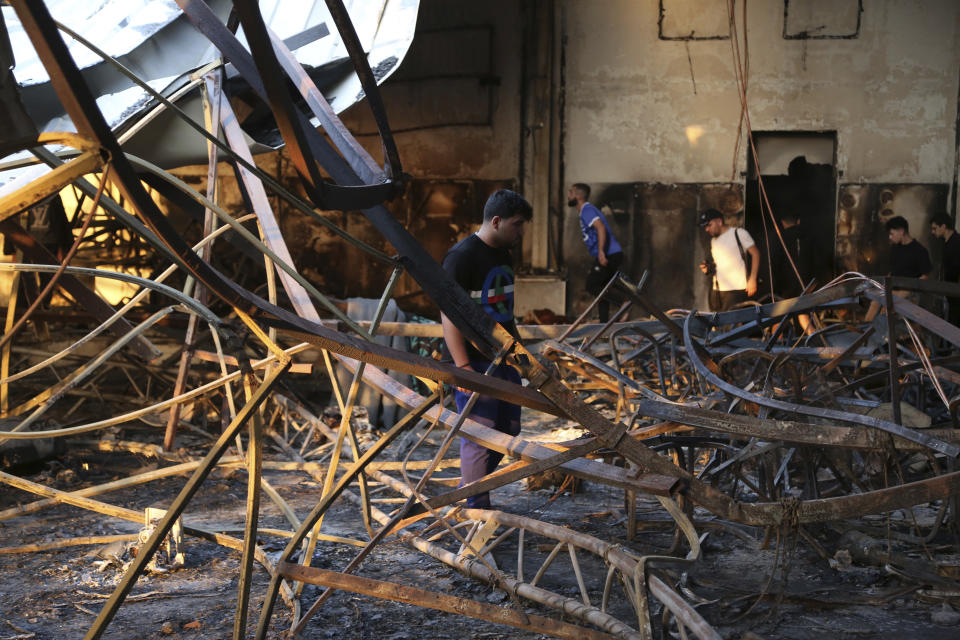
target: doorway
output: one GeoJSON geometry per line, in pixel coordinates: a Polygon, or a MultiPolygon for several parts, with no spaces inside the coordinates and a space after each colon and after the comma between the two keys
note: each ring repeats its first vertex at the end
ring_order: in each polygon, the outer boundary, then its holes
{"type": "Polygon", "coordinates": [[[805,284],[814,278],[818,287],[834,278],[834,247],[837,179],[836,162],[837,132],[754,132],[758,163],[748,150],[748,170],[746,183],[744,225],[761,251],[758,294],[769,298],[772,289],[778,298],[796,282],[784,282],[785,276],[771,273],[768,257],[780,247],[771,247],[780,241],[767,213],[767,204],[760,195],[758,175],[762,180],[772,216],[782,228],[782,218],[794,214],[799,223],[800,250],[803,257],[800,275],[805,284]]]}

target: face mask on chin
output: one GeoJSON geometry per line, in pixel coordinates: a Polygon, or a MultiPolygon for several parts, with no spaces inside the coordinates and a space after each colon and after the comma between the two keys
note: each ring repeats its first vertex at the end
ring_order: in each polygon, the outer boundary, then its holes
{"type": "Polygon", "coordinates": [[[569,207],[573,207],[577,206],[578,203],[576,199],[569,199],[567,202],[567,203],[569,207]]]}

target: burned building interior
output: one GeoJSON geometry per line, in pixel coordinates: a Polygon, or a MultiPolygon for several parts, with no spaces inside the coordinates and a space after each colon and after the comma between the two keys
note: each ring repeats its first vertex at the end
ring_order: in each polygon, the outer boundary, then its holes
{"type": "Polygon", "coordinates": [[[6,0],[0,15],[0,247],[0,639],[59,638],[700,638],[960,638],[960,283],[951,272],[960,170],[960,4],[953,0],[487,0],[6,0]],[[512,302],[510,318],[499,322],[441,266],[450,247],[478,231],[487,198],[505,188],[523,196],[533,209],[507,281],[487,284],[512,302]],[[756,294],[731,309],[712,311],[713,280],[700,271],[712,256],[709,216],[755,240],[756,294]],[[594,296],[587,279],[595,265],[567,192],[581,182],[623,249],[620,267],[594,296]],[[442,316],[485,358],[486,371],[456,365],[445,352],[442,316]],[[523,408],[516,437],[471,412],[483,398],[523,408]],[[926,247],[930,265],[920,278],[891,269],[901,236],[926,247]],[[479,480],[461,479],[461,441],[505,457],[479,480]],[[807,260],[785,280],[773,271],[774,255],[790,255],[784,233],[797,220],[807,260]],[[513,367],[522,383],[494,375],[500,365],[513,367]],[[489,491],[493,507],[471,506],[489,491]]]}

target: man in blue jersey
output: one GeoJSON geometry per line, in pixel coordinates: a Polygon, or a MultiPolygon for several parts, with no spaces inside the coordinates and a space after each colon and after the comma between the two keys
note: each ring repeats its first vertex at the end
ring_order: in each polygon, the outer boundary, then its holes
{"type": "MultiPolygon", "coordinates": [[[[519,338],[514,317],[514,276],[511,250],[520,246],[526,225],[532,218],[532,206],[521,196],[513,191],[502,189],[491,195],[484,208],[482,224],[479,231],[466,237],[449,250],[443,260],[442,267],[470,296],[483,310],[515,337],[519,338]]],[[[512,436],[520,433],[521,406],[491,397],[480,395],[469,416],[472,420],[512,436]]],[[[491,362],[465,338],[457,327],[445,315],[441,314],[443,334],[448,355],[455,365],[484,373],[491,362]]],[[[461,486],[474,482],[493,472],[504,455],[461,437],[461,486]]],[[[504,363],[493,370],[490,375],[520,385],[521,377],[517,370],[504,363]]],[[[467,498],[467,508],[491,508],[489,491],[467,498]]],[[[454,391],[457,410],[462,412],[471,394],[458,388],[454,391]]]]}
{"type": "MultiPolygon", "coordinates": [[[[578,208],[579,219],[583,240],[590,254],[594,259],[594,263],[587,277],[586,288],[589,293],[594,296],[598,295],[623,263],[624,257],[622,249],[613,234],[609,224],[602,212],[587,200],[591,190],[589,185],[582,183],[575,183],[570,188],[568,194],[568,206],[578,208]]],[[[609,320],[609,301],[602,300],[597,304],[601,323],[609,320]]]]}

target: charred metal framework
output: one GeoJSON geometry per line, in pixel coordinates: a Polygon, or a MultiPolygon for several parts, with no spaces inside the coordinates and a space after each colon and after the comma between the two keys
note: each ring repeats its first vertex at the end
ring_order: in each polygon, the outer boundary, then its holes
{"type": "MultiPolygon", "coordinates": [[[[685,568],[701,556],[694,505],[732,523],[802,531],[804,525],[940,502],[938,521],[957,529],[958,377],[955,371],[960,330],[894,292],[960,297],[960,285],[891,279],[882,283],[853,275],[803,297],[717,314],[664,312],[647,301],[640,286],[618,275],[601,294],[623,302],[609,324],[564,328],[524,328],[527,345],[518,342],[477,307],[382,204],[405,186],[400,158],[374,78],[341,0],[326,0],[377,122],[386,161],[381,169],[341,124],[322,95],[265,23],[254,0],[235,0],[235,15],[249,39],[249,52],[200,0],[177,0],[185,13],[271,108],[309,199],[293,195],[254,165],[222,86],[222,63],[196,72],[205,100],[205,123],[193,127],[209,141],[208,193],[203,195],[142,159],[127,156],[107,126],[43,3],[12,1],[79,133],[38,139],[35,155],[55,170],[0,201],[1,231],[21,249],[24,262],[0,266],[19,274],[55,273],[45,290],[60,289],[102,322],[94,332],[42,362],[11,374],[10,357],[15,330],[35,313],[31,306],[15,324],[17,277],[6,316],[0,384],[3,417],[21,420],[0,434],[4,441],[77,436],[166,410],[165,448],[172,448],[185,404],[222,389],[230,404],[222,430],[203,459],[129,479],[130,484],[184,472],[191,477],[155,526],[86,635],[98,639],[208,476],[219,465],[245,466],[249,478],[243,538],[187,525],[183,531],[242,551],[233,638],[245,637],[254,560],[272,576],[257,622],[257,639],[269,633],[279,596],[293,609],[293,631],[301,630],[335,590],[346,590],[451,611],[564,638],[652,638],[649,597],[661,602],[683,632],[707,640],[721,637],[677,591],[685,568]],[[677,543],[669,556],[637,557],[622,547],[581,533],[508,513],[450,507],[464,498],[553,468],[625,490],[630,505],[639,492],[657,499],[676,525],[677,543]],[[305,216],[319,217],[315,209],[359,209],[399,253],[387,257],[339,229],[332,230],[393,271],[372,322],[352,321],[294,269],[266,191],[286,199],[305,216]],[[15,220],[18,213],[72,183],[173,264],[153,280],[69,265],[71,253],[58,265],[15,220]],[[149,328],[172,314],[188,313],[173,396],[156,403],[143,394],[145,408],[106,419],[57,429],[38,428],[41,415],[85,380],[115,366],[131,379],[156,375],[149,328]],[[377,344],[375,335],[428,333],[437,329],[380,323],[399,274],[406,272],[492,361],[509,360],[530,383],[523,387],[377,344]],[[516,607],[500,607],[351,575],[377,545],[391,536],[509,594],[516,607]],[[443,408],[443,382],[574,420],[593,435],[551,447],[511,438],[443,408]],[[342,418],[336,429],[275,390],[280,379],[297,368],[296,355],[311,347],[321,349],[342,418]],[[344,541],[321,533],[324,515],[340,496],[357,503],[370,538],[340,573],[309,566],[317,539],[344,541]],[[427,488],[456,434],[516,457],[517,461],[472,484],[441,494],[427,488]],[[239,285],[211,266],[209,244],[228,229],[241,234],[262,253],[268,266],[268,301],[239,285]],[[206,207],[204,241],[192,248],[157,206],[140,181],[147,171],[206,207]],[[108,349],[35,397],[9,407],[14,383],[74,353],[80,345],[108,328],[118,337],[108,349]],[[351,419],[361,381],[395,400],[405,413],[377,439],[362,447],[351,419]],[[406,475],[407,464],[381,459],[389,444],[424,420],[447,432],[416,484],[406,475]],[[319,502],[301,521],[262,476],[264,466],[285,464],[309,472],[323,487],[319,502]],[[793,336],[791,318],[854,308],[872,301],[887,309],[886,336],[845,321],[822,327],[812,337],[793,336]],[[218,205],[214,186],[219,158],[230,158],[262,234],[258,239],[218,205]],[[290,523],[289,541],[275,563],[257,545],[260,493],[280,505],[290,523]],[[949,426],[920,432],[903,424],[901,397],[905,385],[920,397],[935,387],[949,426]],[[143,289],[117,312],[86,288],[78,277],[94,275],[130,281],[143,289]],[[540,583],[551,563],[568,562],[577,580],[579,599],[553,593],[540,583]],[[172,301],[136,324],[123,318],[148,290],[172,301]],[[486,554],[514,537],[518,555],[513,575],[489,564],[486,554]],[[371,503],[368,483],[374,481],[399,493],[402,505],[388,515],[371,503]],[[530,536],[552,539],[555,545],[532,576],[524,556],[530,536]],[[189,389],[187,373],[198,358],[220,363],[219,378],[189,389]],[[852,456],[876,455],[891,472],[866,477],[851,470],[852,456]],[[608,567],[604,584],[587,584],[579,559],[588,556],[608,567]],[[401,371],[431,381],[429,396],[421,395],[383,372],[401,371]],[[525,613],[520,598],[537,602],[579,621],[575,623],[525,613]],[[613,420],[585,401],[583,389],[615,400],[613,420]],[[299,609],[303,583],[328,587],[305,613],[299,609]],[[637,620],[622,621],[608,612],[611,598],[625,598],[637,620]],[[56,141],[81,152],[65,164],[41,146],[56,141]],[[161,283],[176,269],[191,276],[183,292],[161,283]],[[277,444],[289,458],[286,463],[263,459],[264,442],[277,444]],[[122,349],[143,364],[137,372],[109,360],[122,349]],[[653,317],[648,322],[616,323],[631,307],[653,317]],[[217,353],[198,351],[197,336],[205,325],[217,353]],[[329,462],[315,463],[310,447],[322,435],[329,462]],[[332,373],[335,361],[352,373],[351,385],[342,387],[332,373]],[[925,464],[904,473],[900,458],[920,455],[925,464]],[[859,412],[880,407],[885,396],[893,419],[859,412]],[[107,184],[115,187],[136,219],[108,195],[107,184]],[[226,315],[211,312],[212,295],[230,307],[226,315]],[[276,276],[293,311],[277,304],[276,276]],[[335,320],[321,320],[314,303],[320,303],[335,320]],[[621,459],[623,467],[601,463],[600,455],[621,459]],[[83,176],[101,170],[98,188],[83,176]],[[308,124],[311,116],[319,120],[326,137],[308,124]],[[944,353],[927,355],[935,339],[944,353]],[[239,456],[225,456],[236,439],[239,456]],[[817,477],[829,469],[830,487],[817,477]],[[428,522],[414,534],[409,524],[428,522]],[[251,358],[251,344],[265,357],[251,358]],[[247,430],[246,448],[237,436],[247,430]]],[[[142,521],[142,513],[93,499],[99,491],[63,492],[2,472],[0,481],[45,499],[0,513],[6,519],[61,502],[122,519],[142,521]]],[[[636,531],[635,513],[630,512],[628,538],[636,531]]]]}

